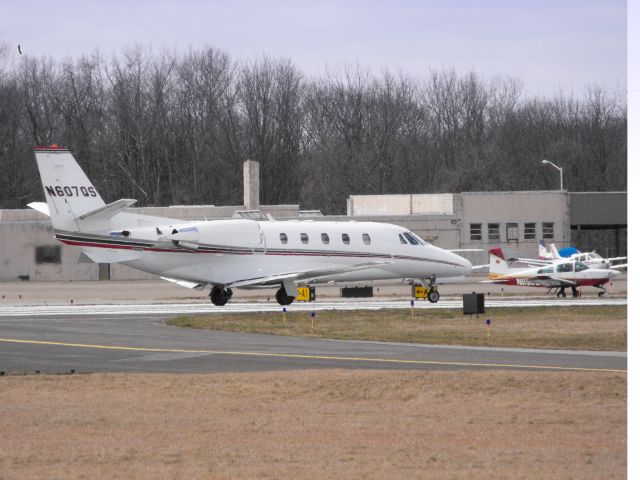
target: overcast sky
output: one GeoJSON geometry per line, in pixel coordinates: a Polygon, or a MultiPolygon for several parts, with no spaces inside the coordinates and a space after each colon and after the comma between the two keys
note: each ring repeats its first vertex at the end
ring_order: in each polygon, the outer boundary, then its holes
{"type": "Polygon", "coordinates": [[[608,88],[626,88],[627,34],[626,2],[619,0],[503,0],[343,1],[301,2],[277,0],[255,1],[158,0],[154,1],[120,0],[103,1],[77,0],[16,0],[0,4],[0,41],[10,45],[21,44],[24,54],[60,59],[99,50],[105,54],[117,53],[136,43],[151,46],[154,51],[170,48],[179,51],[211,45],[230,53],[234,59],[252,59],[263,55],[289,58],[308,75],[322,74],[326,69],[346,64],[357,64],[375,73],[384,68],[417,76],[424,75],[431,68],[455,68],[460,72],[474,70],[486,78],[498,75],[521,77],[529,94],[552,95],[561,89],[581,94],[585,85],[597,83],[608,88]]]}

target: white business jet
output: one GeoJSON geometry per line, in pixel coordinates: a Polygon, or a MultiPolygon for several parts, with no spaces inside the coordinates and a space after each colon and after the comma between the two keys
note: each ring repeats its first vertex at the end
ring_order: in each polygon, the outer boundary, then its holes
{"type": "MultiPolygon", "coordinates": [[[[122,199],[106,205],[67,148],[53,145],[46,147],[34,147],[35,154],[47,203],[35,202],[28,206],[50,216],[56,239],[66,244],[79,247],[88,258],[97,263],[121,263],[142,271],[153,273],[183,286],[202,289],[211,286],[210,297],[214,305],[225,305],[232,296],[232,288],[277,287],[276,299],[282,305],[289,305],[296,295],[298,286],[335,282],[359,282],[410,278],[429,287],[446,278],[466,276],[472,271],[469,261],[449,251],[430,245],[405,228],[390,224],[368,222],[264,221],[237,219],[206,221],[185,221],[126,212],[136,200],[122,199]]],[[[438,300],[437,288],[432,288],[431,302],[438,300]]]]}

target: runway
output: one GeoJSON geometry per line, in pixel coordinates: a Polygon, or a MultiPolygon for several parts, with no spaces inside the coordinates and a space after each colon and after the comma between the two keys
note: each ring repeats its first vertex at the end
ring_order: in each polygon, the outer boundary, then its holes
{"type": "MultiPolygon", "coordinates": [[[[163,322],[179,313],[208,313],[220,309],[206,304],[180,305],[120,305],[4,307],[0,310],[0,371],[8,373],[32,373],[36,371],[53,373],[78,372],[180,372],[201,373],[323,368],[429,369],[474,369],[626,371],[628,358],[625,352],[596,352],[425,345],[394,343],[322,340],[254,334],[194,330],[168,326],[163,322]]],[[[353,309],[358,305],[351,302],[320,302],[316,304],[291,305],[291,310],[301,310],[329,308],[353,309]]],[[[281,306],[272,304],[239,304],[234,311],[257,311],[250,308],[280,312],[281,306]]],[[[365,302],[369,308],[407,308],[407,302],[365,302]]],[[[431,304],[419,303],[417,308],[438,308],[431,304]]],[[[560,300],[561,304],[567,305],[574,300],[560,300]]]]}
{"type": "MultiPolygon", "coordinates": [[[[222,312],[246,313],[255,312],[281,312],[283,307],[274,302],[270,303],[250,302],[231,302],[223,307],[217,307],[209,303],[190,303],[105,304],[79,305],[22,305],[0,306],[0,317],[6,316],[91,315],[168,314],[174,315],[207,314],[222,312]]],[[[627,298],[598,297],[566,298],[560,299],[553,297],[506,297],[495,299],[485,299],[485,308],[526,307],[561,307],[627,305],[627,298]]],[[[404,309],[410,307],[410,301],[406,300],[352,300],[322,301],[310,303],[295,303],[287,307],[287,311],[360,310],[404,309]]],[[[423,309],[462,309],[462,300],[444,299],[435,304],[424,301],[414,301],[414,308],[423,309]]]]}

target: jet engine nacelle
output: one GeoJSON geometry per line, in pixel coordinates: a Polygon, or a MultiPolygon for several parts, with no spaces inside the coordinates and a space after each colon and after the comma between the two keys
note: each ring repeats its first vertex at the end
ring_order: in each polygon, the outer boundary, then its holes
{"type": "Polygon", "coordinates": [[[168,236],[169,239],[186,248],[196,248],[199,246],[230,246],[244,248],[258,248],[262,246],[262,234],[258,222],[252,220],[238,219],[226,220],[200,222],[195,222],[175,228],[175,232],[168,236]]]}

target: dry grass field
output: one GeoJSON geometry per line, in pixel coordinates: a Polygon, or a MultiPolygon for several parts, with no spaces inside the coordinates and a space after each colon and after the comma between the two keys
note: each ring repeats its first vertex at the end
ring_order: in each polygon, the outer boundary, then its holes
{"type": "Polygon", "coordinates": [[[309,312],[289,312],[284,323],[282,313],[266,313],[244,314],[232,313],[203,316],[182,317],[169,321],[171,325],[229,331],[339,339],[367,340],[441,344],[507,347],[572,349],[626,351],[627,343],[626,331],[627,313],[626,306],[604,306],[600,307],[520,308],[493,308],[479,318],[469,316],[464,317],[459,310],[435,309],[431,310],[415,309],[413,317],[410,310],[354,311],[318,311],[312,329],[311,318],[309,312]],[[486,334],[486,318],[491,318],[490,336],[486,334]]]}
{"type": "Polygon", "coordinates": [[[20,376],[0,378],[0,479],[59,478],[429,478],[526,478],[549,479],[572,478],[625,478],[626,463],[626,375],[609,373],[485,371],[479,372],[403,372],[334,370],[316,371],[197,375],[111,374],[71,376],[20,376]]]}
{"type": "Polygon", "coordinates": [[[480,371],[472,372],[324,371],[313,371],[199,375],[133,374],[99,374],[68,376],[20,376],[0,378],[0,479],[136,478],[269,478],[476,479],[524,478],[549,479],[581,479],[626,478],[626,375],[613,373],[480,371]]]}

